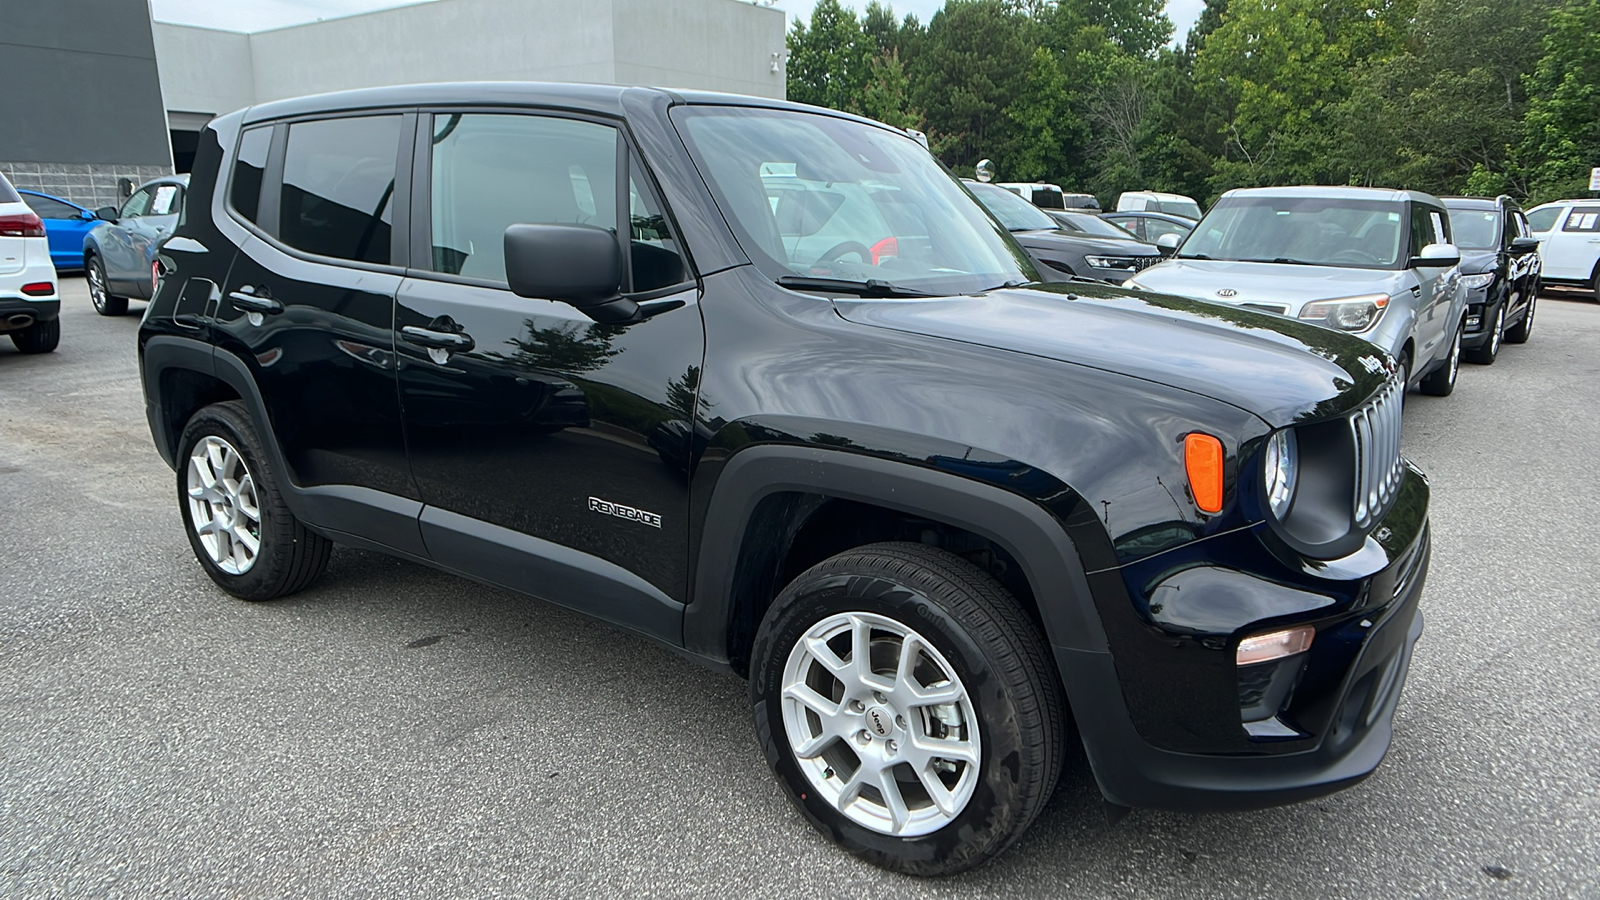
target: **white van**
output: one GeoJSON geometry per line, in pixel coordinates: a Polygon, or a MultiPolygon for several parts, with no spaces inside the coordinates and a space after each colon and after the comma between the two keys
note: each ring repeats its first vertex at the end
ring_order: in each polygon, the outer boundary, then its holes
{"type": "Polygon", "coordinates": [[[1088,209],[1098,212],[1100,208],[1097,200],[1092,194],[1073,193],[1065,192],[1059,185],[1040,182],[1035,183],[996,183],[997,186],[1016,194],[1041,209],[1088,209]]]}
{"type": "Polygon", "coordinates": [[[1198,221],[1203,216],[1198,203],[1192,198],[1186,196],[1168,193],[1139,191],[1119,194],[1115,211],[1148,211],[1165,213],[1183,217],[1198,221]]]}

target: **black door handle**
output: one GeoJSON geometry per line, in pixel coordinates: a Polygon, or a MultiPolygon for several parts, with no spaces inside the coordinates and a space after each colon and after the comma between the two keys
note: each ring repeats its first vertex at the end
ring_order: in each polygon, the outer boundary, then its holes
{"type": "Polygon", "coordinates": [[[229,293],[228,297],[238,307],[245,310],[265,314],[277,314],[283,312],[284,308],[282,304],[269,296],[256,294],[247,287],[229,293]]]}
{"type": "Polygon", "coordinates": [[[464,333],[438,330],[416,326],[402,326],[401,337],[408,342],[421,346],[434,349],[441,349],[459,353],[472,350],[475,346],[475,340],[469,335],[464,333]]]}

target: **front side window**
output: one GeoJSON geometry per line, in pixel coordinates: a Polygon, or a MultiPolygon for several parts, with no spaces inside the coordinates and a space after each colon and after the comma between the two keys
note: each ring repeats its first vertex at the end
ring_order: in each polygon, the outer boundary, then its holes
{"type": "Polygon", "coordinates": [[[581,120],[518,114],[454,114],[434,116],[431,173],[431,268],[435,272],[505,282],[504,231],[512,224],[586,224],[617,231],[617,131],[609,126],[581,120]]]}
{"type": "Polygon", "coordinates": [[[400,123],[399,116],[372,116],[299,122],[290,125],[280,198],[278,238],[290,247],[321,256],[379,264],[390,263],[392,204],[400,123]]]}
{"type": "MultiPolygon", "coordinates": [[[[1030,262],[923,146],[895,131],[825,115],[733,107],[676,107],[673,119],[741,245],[763,275],[798,286],[810,278],[871,282],[918,293],[964,293],[1035,279],[1030,262]]],[[[1015,195],[994,186],[994,190],[1046,221],[1042,228],[1054,227],[1048,216],[1015,195]]]]}
{"type": "Polygon", "coordinates": [[[232,183],[229,196],[233,209],[249,221],[257,221],[263,177],[271,141],[271,126],[251,129],[244,132],[240,138],[238,154],[233,168],[232,183]]]}
{"type": "MultiPolygon", "coordinates": [[[[1265,196],[1244,195],[1220,199],[1184,243],[1178,257],[1371,269],[1396,269],[1402,265],[1408,225],[1403,219],[1404,206],[1393,202],[1361,199],[1265,196]]],[[[1431,231],[1431,226],[1423,212],[1412,224],[1431,231]]]]}
{"type": "Polygon", "coordinates": [[[1532,211],[1527,216],[1528,223],[1531,230],[1536,233],[1548,232],[1552,229],[1563,211],[1563,207],[1547,207],[1532,211]]]}
{"type": "Polygon", "coordinates": [[[1433,226],[1426,209],[1419,205],[1412,205],[1411,210],[1411,256],[1417,256],[1429,244],[1434,243],[1433,226]]]}
{"type": "Polygon", "coordinates": [[[152,189],[147,188],[136,192],[123,204],[118,213],[118,219],[136,218],[145,215],[150,205],[152,189]]]}
{"type": "Polygon", "coordinates": [[[1580,232],[1587,233],[1600,232],[1600,207],[1574,207],[1562,228],[1563,232],[1580,232]]]}
{"type": "MultiPolygon", "coordinates": [[[[1492,209],[1470,208],[1454,208],[1449,210],[1450,223],[1459,248],[1470,250],[1495,249],[1497,236],[1501,228],[1499,212],[1492,209]]],[[[1507,216],[1508,226],[1511,220],[1507,216]]]]}

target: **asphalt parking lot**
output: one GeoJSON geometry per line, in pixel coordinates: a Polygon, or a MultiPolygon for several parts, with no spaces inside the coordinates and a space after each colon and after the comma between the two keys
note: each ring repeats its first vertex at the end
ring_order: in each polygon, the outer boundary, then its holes
{"type": "Polygon", "coordinates": [[[227,598],[201,572],[180,529],[172,476],[150,444],[133,352],[138,317],[96,317],[80,278],[66,278],[62,347],[52,355],[25,357],[0,344],[0,897],[884,896],[1263,897],[1600,897],[1600,556],[1600,306],[1580,293],[1544,297],[1530,344],[1507,347],[1493,368],[1467,366],[1452,398],[1409,397],[1404,447],[1434,483],[1435,556],[1423,602],[1427,625],[1405,689],[1390,757],[1368,782],[1323,800],[1254,814],[1186,815],[1139,811],[1108,827],[1080,755],[1030,835],[995,864],[952,880],[916,881],[876,870],[834,849],[790,808],[764,766],[749,723],[744,683],[573,615],[377,554],[341,548],[314,589],[285,601],[254,605],[227,598]]]}

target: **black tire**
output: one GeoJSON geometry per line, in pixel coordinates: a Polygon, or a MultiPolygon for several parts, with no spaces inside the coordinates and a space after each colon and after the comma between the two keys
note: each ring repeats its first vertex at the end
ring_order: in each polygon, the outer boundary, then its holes
{"type": "Polygon", "coordinates": [[[1457,382],[1462,351],[1462,328],[1458,327],[1454,336],[1452,348],[1446,362],[1424,377],[1419,384],[1419,391],[1424,394],[1441,397],[1451,395],[1457,382]]]}
{"type": "Polygon", "coordinates": [[[1505,335],[1504,321],[1506,305],[1511,301],[1507,300],[1494,308],[1493,321],[1488,324],[1487,340],[1480,346],[1464,353],[1464,358],[1469,362],[1480,365],[1490,365],[1494,363],[1505,335]]]}
{"type": "Polygon", "coordinates": [[[184,529],[197,559],[213,581],[230,594],[245,600],[256,601],[276,599],[305,589],[327,568],[333,542],[307,529],[294,517],[282,500],[277,479],[252,420],[241,401],[228,401],[201,408],[188,422],[179,441],[177,491],[184,529]],[[258,548],[252,566],[238,574],[227,572],[207,552],[193,522],[189,498],[188,479],[195,447],[208,437],[217,437],[236,450],[252,480],[259,517],[258,548]]]}
{"type": "Polygon", "coordinates": [[[25,328],[10,333],[12,341],[18,351],[25,354],[39,354],[53,352],[59,344],[60,336],[60,318],[55,318],[48,321],[37,321],[25,328]]]}
{"type": "Polygon", "coordinates": [[[102,260],[96,255],[90,255],[86,262],[85,273],[89,288],[92,303],[97,313],[103,316],[120,316],[126,314],[128,307],[128,298],[111,295],[102,260]]]}
{"type": "Polygon", "coordinates": [[[1531,336],[1538,297],[1538,286],[1536,285],[1530,296],[1522,319],[1505,333],[1505,342],[1513,344],[1525,344],[1531,336]]]}
{"type": "MultiPolygon", "coordinates": [[[[924,876],[950,875],[975,867],[998,855],[1024,832],[1050,798],[1062,766],[1065,710],[1059,683],[1038,629],[1004,588],[977,567],[949,553],[915,543],[880,543],[853,549],[817,564],[790,583],[767,611],[753,644],[750,687],[757,734],[768,760],[789,798],[813,825],[855,855],[884,868],[924,876]],[[783,684],[791,653],[809,630],[833,616],[853,612],[880,616],[915,631],[950,665],[971,703],[981,747],[970,798],[940,827],[910,838],[860,825],[823,796],[803,772],[791,745],[783,707],[783,684]]],[[[844,745],[855,759],[857,747],[841,737],[832,746],[844,745]]],[[[906,709],[905,714],[925,730],[926,720],[906,709]]],[[[850,695],[834,697],[843,716],[850,695]]],[[[874,672],[883,667],[873,642],[874,672]]],[[[915,747],[912,728],[902,738],[915,747]]],[[[880,706],[863,711],[863,723],[880,706]]]]}

